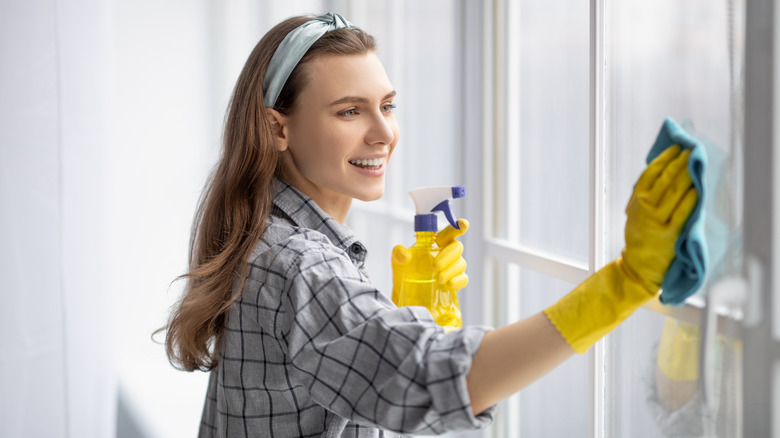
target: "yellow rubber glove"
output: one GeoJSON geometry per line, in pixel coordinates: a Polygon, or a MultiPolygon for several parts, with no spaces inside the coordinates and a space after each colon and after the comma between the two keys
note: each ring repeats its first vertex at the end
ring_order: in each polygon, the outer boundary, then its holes
{"type": "Polygon", "coordinates": [[[595,273],[557,303],[545,310],[546,315],[570,345],[575,352],[583,353],[602,337],[613,329],[638,308],[657,295],[664,276],[674,257],[674,245],[697,201],[697,195],[687,170],[687,163],[690,151],[682,151],[678,145],[669,148],[650,163],[638,180],[626,209],[627,219],[625,229],[626,244],[621,257],[611,262],[595,273]]]}
{"type": "Polygon", "coordinates": [[[400,292],[402,287],[405,267],[411,260],[411,251],[403,245],[397,245],[392,249],[391,261],[393,276],[393,283],[392,300],[398,307],[400,303],[400,292]]]}
{"type": "Polygon", "coordinates": [[[668,411],[676,411],[690,402],[699,389],[699,365],[700,333],[698,327],[667,316],[656,356],[655,383],[659,401],[668,411]]]}
{"type": "Polygon", "coordinates": [[[694,381],[698,380],[699,372],[699,360],[700,332],[698,327],[676,319],[667,317],[664,326],[658,349],[656,364],[668,379],[677,382],[694,381]]]}
{"type": "MultiPolygon", "coordinates": [[[[465,273],[466,263],[462,256],[464,246],[456,238],[464,234],[469,229],[469,222],[465,219],[458,219],[459,230],[449,225],[437,234],[436,243],[441,250],[434,260],[434,266],[436,270],[436,279],[441,284],[446,284],[456,290],[464,288],[468,283],[468,277],[465,273]]],[[[411,252],[403,245],[396,245],[392,251],[391,262],[393,273],[393,287],[392,300],[397,306],[400,301],[400,292],[403,280],[405,266],[411,261],[411,252]]]]}

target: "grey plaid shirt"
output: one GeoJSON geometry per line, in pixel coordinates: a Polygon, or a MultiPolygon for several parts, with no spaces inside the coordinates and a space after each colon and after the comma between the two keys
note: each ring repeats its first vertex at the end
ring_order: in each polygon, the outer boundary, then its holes
{"type": "Polygon", "coordinates": [[[327,215],[313,201],[283,181],[277,180],[274,207],[265,232],[251,255],[247,277],[240,298],[230,307],[218,366],[211,372],[199,437],[393,437],[402,434],[436,434],[452,430],[476,429],[491,424],[494,408],[476,417],[472,414],[465,380],[473,357],[487,328],[471,327],[446,333],[424,308],[411,307],[397,308],[387,297],[371,285],[362,270],[367,251],[350,230],[327,215]]]}

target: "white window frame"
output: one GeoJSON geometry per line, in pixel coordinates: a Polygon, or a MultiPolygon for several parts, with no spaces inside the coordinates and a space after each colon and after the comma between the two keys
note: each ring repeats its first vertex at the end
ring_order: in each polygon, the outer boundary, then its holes
{"type": "Polygon", "coordinates": [[[780,125],[780,85],[775,78],[780,67],[780,5],[774,0],[749,0],[746,5],[745,72],[745,141],[743,165],[746,170],[744,180],[744,257],[746,264],[748,299],[745,307],[743,359],[743,400],[742,429],[744,437],[763,436],[780,437],[780,257],[776,254],[780,247],[780,175],[780,137],[777,132],[780,125]]]}

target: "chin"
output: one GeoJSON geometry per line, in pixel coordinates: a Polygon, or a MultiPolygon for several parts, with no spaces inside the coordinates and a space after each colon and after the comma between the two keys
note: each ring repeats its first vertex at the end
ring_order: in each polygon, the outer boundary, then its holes
{"type": "Polygon", "coordinates": [[[364,202],[368,202],[375,201],[381,198],[383,194],[381,192],[380,194],[368,196],[364,196],[356,197],[356,199],[357,199],[364,202]]]}
{"type": "Polygon", "coordinates": [[[366,202],[374,201],[379,199],[383,196],[384,192],[384,187],[377,190],[373,190],[367,193],[360,193],[354,198],[361,201],[366,202]]]}

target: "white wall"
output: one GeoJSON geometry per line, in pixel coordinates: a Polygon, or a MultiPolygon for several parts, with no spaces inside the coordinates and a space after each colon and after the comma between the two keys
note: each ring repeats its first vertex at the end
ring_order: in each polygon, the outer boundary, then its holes
{"type": "Polygon", "coordinates": [[[98,0],[69,1],[39,0],[0,5],[0,242],[0,291],[3,303],[0,307],[0,422],[3,436],[46,437],[108,437],[116,435],[117,396],[121,396],[126,417],[143,436],[194,436],[205,392],[205,374],[176,372],[168,364],[162,347],[152,342],[149,335],[162,324],[180,288],[169,283],[186,269],[189,228],[198,195],[218,149],[220,116],[212,116],[213,101],[218,98],[212,90],[211,2],[141,2],[98,0]]]}
{"type": "Polygon", "coordinates": [[[105,182],[107,169],[103,164],[110,151],[112,52],[108,2],[99,0],[59,1],[32,0],[27,2],[5,3],[0,7],[0,248],[0,351],[0,422],[3,436],[44,437],[72,436],[87,437],[111,436],[114,430],[115,396],[113,356],[113,285],[106,256],[107,234],[104,206],[111,195],[105,182]]]}
{"type": "Polygon", "coordinates": [[[114,1],[116,69],[116,139],[112,157],[108,164],[113,197],[108,209],[111,231],[111,258],[117,303],[117,372],[123,417],[148,437],[195,436],[205,395],[206,375],[202,373],[183,373],[169,366],[163,346],[151,341],[151,333],[165,323],[169,308],[179,296],[181,284],[171,282],[186,271],[190,225],[201,188],[219,147],[218,118],[212,116],[210,105],[212,97],[211,80],[213,75],[210,10],[209,1],[114,1]]]}

